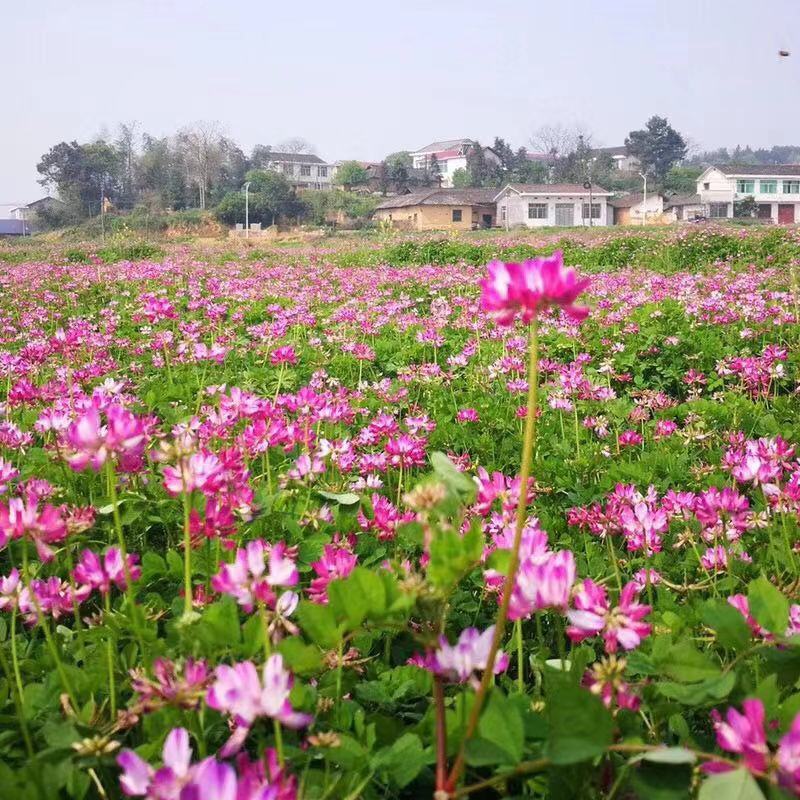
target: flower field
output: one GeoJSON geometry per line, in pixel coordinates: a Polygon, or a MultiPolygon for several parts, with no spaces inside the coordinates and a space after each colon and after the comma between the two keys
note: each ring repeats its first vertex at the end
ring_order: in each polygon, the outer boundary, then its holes
{"type": "Polygon", "coordinates": [[[46,260],[9,259],[0,268],[0,798],[152,798],[156,800],[252,800],[498,797],[741,800],[800,796],[800,289],[800,238],[784,231],[701,230],[653,237],[617,232],[572,241],[399,242],[390,254],[376,247],[223,254],[176,246],[154,260],[115,261],[51,252],[46,260]]]}

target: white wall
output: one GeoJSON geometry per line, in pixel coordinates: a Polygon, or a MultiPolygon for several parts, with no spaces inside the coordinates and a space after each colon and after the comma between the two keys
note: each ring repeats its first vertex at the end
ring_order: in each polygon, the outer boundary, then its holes
{"type": "Polygon", "coordinates": [[[634,222],[638,221],[643,223],[646,211],[646,220],[652,220],[659,216],[663,213],[663,197],[657,194],[648,195],[646,205],[643,200],[630,208],[630,214],[629,221],[634,222]]]}
{"type": "MultiPolygon", "coordinates": [[[[569,204],[573,205],[573,227],[589,226],[589,219],[582,219],[582,205],[589,202],[588,192],[584,195],[520,195],[512,190],[507,190],[497,201],[497,224],[502,227],[506,225],[502,209],[507,207],[508,227],[524,226],[531,228],[556,226],[556,204],[569,204]],[[532,219],[528,217],[528,203],[547,203],[548,213],[546,219],[532,219]]],[[[600,205],[600,218],[592,220],[593,227],[603,227],[613,224],[613,209],[608,205],[606,196],[593,196],[593,202],[600,205]]]]}

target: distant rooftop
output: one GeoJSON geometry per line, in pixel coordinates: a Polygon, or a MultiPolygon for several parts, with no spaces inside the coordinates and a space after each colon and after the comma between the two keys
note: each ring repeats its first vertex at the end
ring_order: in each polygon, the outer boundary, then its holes
{"type": "Polygon", "coordinates": [[[467,144],[474,144],[473,140],[468,138],[456,139],[436,141],[418,150],[414,151],[414,154],[435,153],[439,153],[444,151],[457,150],[467,144]]]}
{"type": "Polygon", "coordinates": [[[800,164],[766,165],[748,165],[727,164],[716,166],[716,168],[725,174],[731,176],[743,175],[786,176],[800,176],[800,164]]]}
{"type": "Polygon", "coordinates": [[[271,161],[316,164],[326,164],[326,162],[318,156],[314,154],[300,153],[288,153],[276,151],[269,151],[268,156],[271,161]]]}
{"type": "MultiPolygon", "coordinates": [[[[563,184],[509,184],[501,190],[496,192],[496,197],[508,187],[520,194],[527,195],[541,195],[550,196],[562,194],[578,194],[588,196],[589,192],[582,184],[567,183],[563,184]]],[[[592,187],[592,193],[597,196],[611,194],[607,190],[602,187],[596,185],[592,187]]]]}
{"type": "Polygon", "coordinates": [[[390,198],[378,205],[376,209],[388,209],[408,207],[423,205],[473,205],[492,204],[496,193],[495,189],[467,188],[463,189],[431,189],[390,198]]]}

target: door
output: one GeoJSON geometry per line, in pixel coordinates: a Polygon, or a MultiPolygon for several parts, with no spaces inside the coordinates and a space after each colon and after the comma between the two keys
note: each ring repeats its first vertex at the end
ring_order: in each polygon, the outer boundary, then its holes
{"type": "Polygon", "coordinates": [[[795,221],[795,208],[794,204],[779,204],[778,209],[778,220],[779,224],[793,224],[795,221]]]}
{"type": "Polygon", "coordinates": [[[482,227],[487,229],[492,227],[492,222],[493,222],[491,214],[482,214],[482,227]]]}
{"type": "Polygon", "coordinates": [[[556,226],[573,226],[574,222],[574,204],[570,203],[556,203],[555,208],[555,222],[556,226]]]}
{"type": "Polygon", "coordinates": [[[757,210],[757,215],[759,219],[771,219],[771,204],[766,203],[764,204],[759,204],[757,210]]]}

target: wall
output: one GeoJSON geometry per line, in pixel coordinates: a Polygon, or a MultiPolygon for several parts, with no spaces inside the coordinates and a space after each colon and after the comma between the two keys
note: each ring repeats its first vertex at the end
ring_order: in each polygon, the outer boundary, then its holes
{"type": "Polygon", "coordinates": [[[402,208],[376,210],[374,218],[380,220],[391,220],[395,226],[417,230],[471,230],[475,227],[481,227],[481,215],[492,213],[494,222],[494,208],[489,206],[473,206],[467,205],[461,206],[420,205],[402,208]],[[463,217],[460,222],[452,222],[452,211],[460,208],[463,217]]]}
{"type": "MultiPolygon", "coordinates": [[[[506,225],[501,209],[505,206],[508,210],[508,227],[551,227],[556,225],[555,204],[569,203],[573,205],[573,227],[589,226],[589,219],[582,220],[582,203],[589,203],[589,195],[573,196],[553,196],[519,195],[513,191],[508,191],[497,199],[497,224],[502,227],[506,225]],[[548,214],[546,219],[529,219],[528,214],[528,203],[548,203],[548,214]]],[[[607,198],[594,196],[593,202],[600,205],[600,218],[592,220],[593,227],[602,227],[613,224],[613,208],[607,204],[607,198]]]]}

